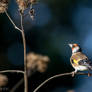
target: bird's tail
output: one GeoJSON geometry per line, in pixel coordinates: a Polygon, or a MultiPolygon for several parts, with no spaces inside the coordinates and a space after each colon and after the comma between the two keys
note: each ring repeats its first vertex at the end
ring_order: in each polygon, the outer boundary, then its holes
{"type": "Polygon", "coordinates": [[[88,69],[92,71],[92,63],[91,61],[88,65],[88,69]]]}
{"type": "Polygon", "coordinates": [[[92,71],[92,62],[90,60],[84,61],[83,65],[84,63],[85,67],[86,65],[88,69],[92,71]]]}
{"type": "Polygon", "coordinates": [[[92,65],[91,67],[89,64],[88,69],[92,71],[92,65]]]}

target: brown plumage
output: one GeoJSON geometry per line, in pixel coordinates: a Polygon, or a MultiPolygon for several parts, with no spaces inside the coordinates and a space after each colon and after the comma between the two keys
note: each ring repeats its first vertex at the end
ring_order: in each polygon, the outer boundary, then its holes
{"type": "Polygon", "coordinates": [[[81,66],[81,62],[79,61],[86,60],[84,61],[88,60],[87,56],[85,55],[81,52],[79,52],[72,54],[72,55],[70,59],[70,61],[73,67],[78,66],[80,64],[81,66]]]}

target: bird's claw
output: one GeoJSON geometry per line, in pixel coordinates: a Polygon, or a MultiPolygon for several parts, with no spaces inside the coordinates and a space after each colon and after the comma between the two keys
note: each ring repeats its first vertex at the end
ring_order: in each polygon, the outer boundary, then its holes
{"type": "Polygon", "coordinates": [[[72,73],[72,77],[76,76],[75,75],[75,71],[73,72],[72,73]]]}
{"type": "Polygon", "coordinates": [[[91,73],[88,73],[88,77],[92,76],[91,75],[91,73]]]}

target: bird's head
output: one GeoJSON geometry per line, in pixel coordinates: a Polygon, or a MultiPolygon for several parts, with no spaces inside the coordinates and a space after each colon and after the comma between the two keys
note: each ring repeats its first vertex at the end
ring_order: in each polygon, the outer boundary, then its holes
{"type": "Polygon", "coordinates": [[[72,53],[81,52],[81,49],[79,45],[74,43],[75,44],[69,44],[70,48],[71,46],[72,52],[72,53]]]}

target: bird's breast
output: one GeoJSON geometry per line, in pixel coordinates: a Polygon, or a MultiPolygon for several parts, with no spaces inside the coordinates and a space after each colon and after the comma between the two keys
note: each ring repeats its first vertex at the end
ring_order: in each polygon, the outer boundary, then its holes
{"type": "Polygon", "coordinates": [[[87,70],[89,69],[85,66],[79,66],[81,65],[74,67],[76,70],[83,71],[87,70]]]}

